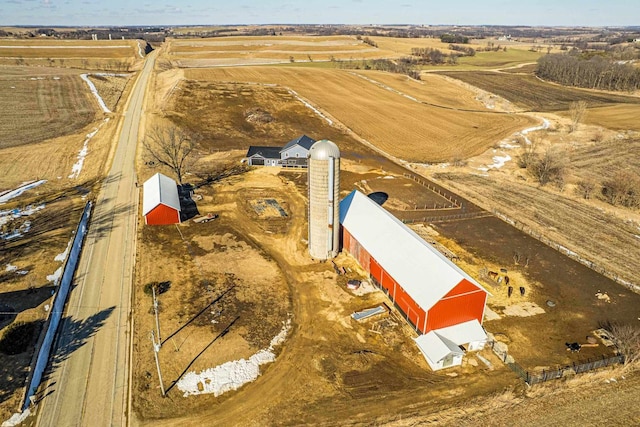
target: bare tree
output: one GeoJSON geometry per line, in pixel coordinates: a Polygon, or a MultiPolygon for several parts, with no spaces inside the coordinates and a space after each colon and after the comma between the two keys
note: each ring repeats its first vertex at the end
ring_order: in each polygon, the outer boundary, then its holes
{"type": "Polygon", "coordinates": [[[590,199],[593,193],[596,188],[596,182],[591,179],[580,180],[577,184],[576,192],[585,199],[590,199]]]}
{"type": "Polygon", "coordinates": [[[570,113],[571,123],[569,131],[572,132],[577,130],[579,123],[583,121],[586,116],[587,110],[587,102],[583,100],[578,101],[570,103],[570,113]]]}
{"type": "Polygon", "coordinates": [[[542,187],[550,182],[556,182],[562,184],[564,181],[564,174],[566,167],[565,157],[561,152],[550,146],[539,160],[535,161],[528,167],[528,171],[537,179],[542,187]]]}
{"type": "Polygon", "coordinates": [[[630,171],[623,170],[614,173],[612,177],[603,182],[602,190],[602,194],[607,202],[613,205],[621,205],[626,207],[635,208],[640,206],[640,176],[630,171]]]}
{"type": "Polygon", "coordinates": [[[611,334],[618,350],[625,358],[625,364],[629,364],[640,360],[640,327],[628,324],[624,325],[613,323],[606,328],[611,334]]]}
{"type": "Polygon", "coordinates": [[[173,125],[166,126],[156,126],[152,127],[144,139],[143,146],[145,150],[145,154],[153,161],[170,168],[175,174],[180,184],[182,184],[182,180],[187,169],[192,165],[191,158],[196,145],[196,136],[173,125]]]}
{"type": "Polygon", "coordinates": [[[534,137],[528,142],[523,136],[519,137],[519,142],[522,147],[520,154],[517,158],[517,163],[520,168],[527,168],[529,167],[538,160],[537,146],[538,144],[538,138],[534,137]]]}

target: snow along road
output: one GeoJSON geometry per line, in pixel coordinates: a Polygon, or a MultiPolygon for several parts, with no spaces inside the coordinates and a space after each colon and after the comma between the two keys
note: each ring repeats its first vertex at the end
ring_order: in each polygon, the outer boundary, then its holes
{"type": "Polygon", "coordinates": [[[45,396],[38,407],[37,426],[124,426],[130,423],[129,365],[130,361],[130,304],[135,253],[138,196],[134,162],[140,121],[147,84],[155,59],[153,52],[148,57],[131,95],[110,172],[104,181],[96,202],[93,217],[67,306],[47,373],[48,382],[42,384],[40,393],[45,396]]]}

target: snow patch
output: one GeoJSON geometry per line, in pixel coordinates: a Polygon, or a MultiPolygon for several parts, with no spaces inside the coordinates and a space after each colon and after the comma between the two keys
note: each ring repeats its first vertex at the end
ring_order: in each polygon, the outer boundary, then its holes
{"type": "Polygon", "coordinates": [[[31,183],[25,184],[15,189],[5,193],[0,196],[0,204],[3,204],[12,199],[19,196],[26,191],[30,189],[34,188],[47,182],[47,180],[41,180],[31,183]]]}
{"type": "Polygon", "coordinates": [[[291,89],[288,89],[289,93],[291,94],[308,108],[315,112],[315,113],[326,121],[327,121],[329,125],[333,125],[333,121],[327,117],[320,111],[316,108],[311,105],[311,104],[301,97],[299,96],[297,92],[291,89]]]}
{"type": "Polygon", "coordinates": [[[54,283],[54,286],[57,286],[62,276],[63,271],[63,267],[61,266],[52,274],[46,276],[47,281],[54,283]]]}
{"type": "Polygon", "coordinates": [[[493,159],[493,163],[489,165],[488,164],[488,168],[493,169],[498,169],[504,166],[506,162],[510,161],[512,158],[508,155],[504,155],[506,156],[494,156],[493,159]]]}
{"type": "MultiPolygon", "coordinates": [[[[17,208],[12,210],[0,211],[0,226],[7,224],[18,218],[31,215],[45,208],[45,203],[37,206],[30,205],[23,209],[19,209],[17,208]]],[[[21,237],[22,235],[30,230],[31,225],[31,221],[26,221],[19,226],[19,227],[5,233],[4,234],[0,233],[0,239],[9,240],[21,237]]]]}
{"type": "Polygon", "coordinates": [[[144,57],[141,45],[139,41],[138,42],[138,53],[140,57],[140,58],[144,58],[144,57]]]}
{"type": "Polygon", "coordinates": [[[71,246],[73,242],[73,237],[72,237],[69,242],[66,248],[63,252],[59,254],[54,257],[54,261],[63,262],[66,258],[70,250],[71,246]]]}
{"type": "Polygon", "coordinates": [[[180,390],[184,392],[184,396],[213,393],[216,397],[228,391],[235,390],[239,388],[245,384],[256,380],[260,374],[260,366],[275,361],[274,347],[283,343],[287,335],[291,325],[290,318],[285,323],[281,331],[271,340],[270,345],[267,349],[263,349],[254,354],[247,359],[243,359],[227,362],[212,368],[207,369],[198,373],[192,371],[187,373],[178,381],[177,386],[180,390]]]}
{"type": "Polygon", "coordinates": [[[528,145],[532,143],[526,135],[531,132],[535,132],[535,131],[547,129],[550,127],[550,123],[548,119],[543,119],[543,121],[542,125],[525,129],[519,132],[519,134],[523,136],[525,141],[528,145]]]}
{"type": "Polygon", "coordinates": [[[6,264],[5,272],[13,272],[17,271],[18,267],[14,265],[8,264],[6,264]]]}
{"type": "Polygon", "coordinates": [[[26,408],[28,409],[25,410],[21,413],[15,413],[7,420],[2,423],[2,427],[12,427],[20,425],[29,415],[31,415],[30,409],[26,408]]]}
{"type": "Polygon", "coordinates": [[[111,110],[107,107],[102,98],[99,94],[93,82],[88,78],[89,74],[81,74],[80,77],[86,82],[89,87],[90,90],[97,100],[100,106],[105,113],[111,113],[111,110]]]}
{"type": "Polygon", "coordinates": [[[84,162],[85,158],[88,153],[88,145],[89,141],[93,138],[103,125],[109,121],[109,118],[105,118],[102,124],[101,124],[93,131],[86,135],[86,137],[82,147],[78,154],[76,163],[72,167],[71,174],[67,177],[71,179],[77,179],[83,167],[84,162]]]}

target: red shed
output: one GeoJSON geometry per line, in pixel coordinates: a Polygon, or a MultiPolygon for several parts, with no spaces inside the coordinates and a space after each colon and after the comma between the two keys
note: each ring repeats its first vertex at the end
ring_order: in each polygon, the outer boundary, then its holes
{"type": "Polygon", "coordinates": [[[474,320],[482,323],[487,295],[487,291],[471,277],[400,221],[371,199],[355,190],[340,202],[340,223],[342,227],[343,248],[358,260],[359,264],[369,273],[372,280],[385,291],[391,300],[418,332],[425,334],[432,331],[474,320]]]}
{"type": "Polygon", "coordinates": [[[144,183],[143,190],[143,213],[146,225],[163,225],[180,223],[180,204],[176,182],[172,179],[164,175],[157,173],[144,183]]]}

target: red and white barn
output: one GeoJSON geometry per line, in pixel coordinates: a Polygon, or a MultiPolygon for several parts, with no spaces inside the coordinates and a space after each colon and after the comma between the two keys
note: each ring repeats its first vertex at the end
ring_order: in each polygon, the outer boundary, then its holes
{"type": "Polygon", "coordinates": [[[180,223],[180,204],[177,186],[174,180],[157,172],[143,184],[143,213],[146,225],[164,225],[180,223]]]}
{"type": "Polygon", "coordinates": [[[340,223],[342,227],[343,249],[350,253],[369,274],[374,283],[383,290],[398,309],[421,336],[416,341],[432,368],[436,369],[461,363],[461,356],[456,359],[462,345],[466,345],[468,350],[477,350],[484,346],[486,335],[481,325],[488,293],[481,285],[390,213],[368,197],[354,189],[340,204],[340,223]],[[433,342],[439,342],[436,352],[433,342]]]}

